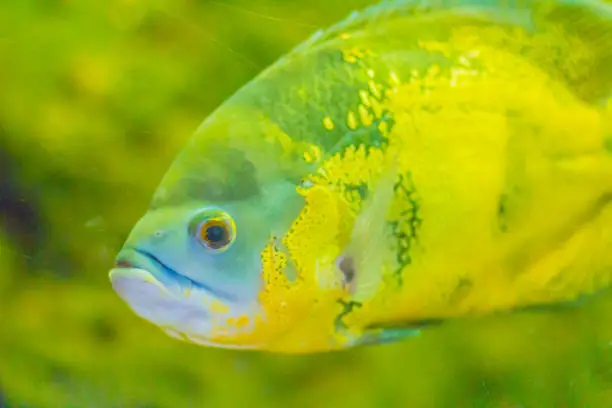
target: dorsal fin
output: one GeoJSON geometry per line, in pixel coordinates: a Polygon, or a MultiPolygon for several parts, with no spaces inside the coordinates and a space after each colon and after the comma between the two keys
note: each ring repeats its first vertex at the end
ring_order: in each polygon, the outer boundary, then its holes
{"type": "Polygon", "coordinates": [[[612,17],[612,12],[609,6],[605,1],[597,0],[558,0],[554,1],[538,0],[507,0],[503,1],[497,0],[384,0],[359,10],[354,10],[345,18],[327,28],[318,30],[311,37],[294,48],[290,53],[296,53],[339,36],[343,33],[359,30],[378,23],[384,20],[392,18],[413,16],[417,17],[445,10],[461,10],[479,12],[486,12],[497,11],[501,19],[504,19],[503,12],[536,10],[551,5],[559,9],[566,8],[585,7],[601,16],[601,20],[612,17]]]}
{"type": "MultiPolygon", "coordinates": [[[[386,20],[402,19],[407,22],[412,18],[429,18],[438,13],[452,12],[458,16],[471,16],[501,25],[520,27],[529,32],[537,31],[554,33],[561,30],[571,34],[572,38],[564,41],[578,41],[574,54],[568,55],[567,44],[559,46],[565,48],[559,58],[565,61],[571,59],[576,66],[567,63],[564,67],[548,67],[558,71],[563,79],[585,102],[603,105],[612,93],[612,11],[611,0],[529,0],[384,0],[376,4],[354,11],[345,18],[325,29],[319,30],[284,56],[280,61],[313,49],[342,37],[346,33],[366,32],[370,27],[379,29],[386,20]]],[[[548,65],[555,65],[552,45],[545,41],[536,46],[549,48],[548,65]]],[[[565,37],[561,34],[555,34],[560,42],[565,37]]],[[[396,30],[392,35],[400,34],[396,30]]]]}

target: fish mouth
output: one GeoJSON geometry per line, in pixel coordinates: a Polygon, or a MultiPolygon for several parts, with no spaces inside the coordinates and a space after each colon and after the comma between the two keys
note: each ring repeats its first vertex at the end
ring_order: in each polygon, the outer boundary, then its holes
{"type": "Polygon", "coordinates": [[[148,251],[133,247],[126,247],[121,250],[116,259],[114,269],[112,269],[109,275],[112,281],[113,275],[129,273],[130,270],[139,270],[148,272],[158,283],[165,287],[167,291],[177,296],[186,297],[194,288],[204,293],[208,296],[227,301],[237,301],[236,296],[213,288],[208,285],[193,280],[179,273],[148,251]]]}
{"type": "Polygon", "coordinates": [[[159,326],[171,336],[197,344],[221,348],[236,349],[243,348],[248,349],[261,347],[257,345],[236,343],[217,343],[209,337],[218,322],[219,317],[216,312],[210,310],[210,302],[219,298],[217,291],[212,290],[179,274],[150,253],[136,248],[123,248],[117,257],[114,268],[109,272],[109,277],[114,290],[129,306],[137,315],[159,326]]]}
{"type": "Polygon", "coordinates": [[[201,295],[192,296],[188,279],[176,280],[172,270],[145,252],[132,249],[124,249],[119,254],[114,268],[108,273],[113,289],[119,296],[137,315],[161,327],[172,328],[182,332],[208,333],[210,329],[210,314],[204,306],[201,295]]]}
{"type": "Polygon", "coordinates": [[[140,278],[155,284],[167,294],[177,297],[185,297],[192,287],[194,282],[182,276],[162,262],[156,257],[150,253],[136,248],[124,248],[118,255],[115,262],[115,267],[110,271],[109,275],[111,282],[115,282],[123,278],[140,276],[140,278]]]}

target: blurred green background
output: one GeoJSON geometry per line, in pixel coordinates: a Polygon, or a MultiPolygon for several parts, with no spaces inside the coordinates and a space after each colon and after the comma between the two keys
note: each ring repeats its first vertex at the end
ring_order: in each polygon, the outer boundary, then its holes
{"type": "Polygon", "coordinates": [[[368,4],[368,0],[218,0],[112,0],[102,1],[52,0],[5,0],[0,3],[0,407],[310,407],[612,407],[612,329],[610,325],[612,302],[603,298],[581,310],[452,323],[404,343],[310,356],[288,356],[218,350],[183,344],[136,317],[113,292],[106,276],[115,255],[135,221],[144,213],[154,189],[176,153],[206,115],[252,77],[315,30],[345,16],[352,9],[368,4]]]}

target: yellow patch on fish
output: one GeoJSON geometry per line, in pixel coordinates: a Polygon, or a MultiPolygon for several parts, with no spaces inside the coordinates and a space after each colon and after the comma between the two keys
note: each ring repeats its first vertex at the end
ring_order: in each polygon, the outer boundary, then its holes
{"type": "Polygon", "coordinates": [[[364,51],[360,49],[356,48],[351,48],[353,49],[343,50],[342,54],[344,61],[351,63],[355,63],[362,59],[365,55],[364,51]]]}
{"type": "MultiPolygon", "coordinates": [[[[592,191],[607,191],[612,185],[612,159],[600,148],[605,141],[605,127],[611,125],[603,110],[588,106],[567,91],[563,84],[555,81],[528,62],[504,51],[478,44],[483,59],[478,61],[482,75],[476,75],[470,70],[458,75],[451,70],[429,69],[423,76],[415,75],[411,82],[398,87],[398,93],[390,98],[387,106],[393,112],[396,123],[392,137],[401,137],[409,148],[400,157],[400,168],[411,171],[418,192],[429,199],[420,210],[424,225],[418,240],[429,252],[413,251],[411,263],[403,273],[407,280],[401,288],[390,285],[344,318],[347,325],[360,327],[369,322],[389,322],[433,316],[441,318],[513,308],[536,302],[557,302],[573,299],[576,293],[587,293],[612,281],[611,271],[586,279],[592,272],[589,265],[612,265],[612,208],[594,205],[592,223],[586,218],[560,247],[556,247],[561,231],[558,223],[582,207],[592,191]],[[498,203],[492,200],[502,195],[507,176],[502,167],[509,164],[508,143],[520,150],[537,166],[550,166],[548,157],[533,156],[544,145],[546,154],[560,157],[554,170],[585,181],[567,186],[565,193],[576,202],[556,199],[559,194],[553,185],[555,173],[542,173],[542,177],[552,177],[540,188],[541,202],[514,223],[520,232],[503,236],[493,233],[498,203]],[[463,218],[452,216],[456,211],[447,207],[445,196],[464,196],[470,210],[463,218]],[[531,124],[538,124],[539,136],[534,139],[529,136],[531,124]],[[521,73],[510,82],[504,77],[506,72],[521,73]],[[517,280],[507,274],[512,270],[523,271],[517,280]],[[415,128],[429,130],[426,138],[414,132],[415,128]],[[529,251],[520,249],[519,242],[531,242],[529,251]],[[563,155],[572,152],[577,158],[562,160],[563,155]],[[418,92],[424,85],[431,91],[425,95],[418,92]],[[529,94],[517,93],[515,89],[530,89],[529,94]],[[516,117],[508,116],[507,112],[517,112],[516,117]],[[447,170],[453,168],[462,169],[458,173],[447,170]],[[455,236],[452,231],[461,231],[461,236],[455,236]],[[455,278],[448,276],[451,269],[455,278]]],[[[450,45],[448,54],[469,50],[475,43],[462,41],[450,45]]],[[[510,172],[517,177],[534,177],[510,172]]],[[[396,208],[394,214],[403,212],[396,208]]]]}
{"type": "Polygon", "coordinates": [[[359,115],[360,121],[364,126],[370,126],[373,122],[373,117],[372,115],[364,105],[359,105],[358,108],[359,115]]]}
{"type": "MultiPolygon", "coordinates": [[[[336,332],[332,321],[324,330],[313,328],[320,323],[315,317],[321,312],[329,314],[329,310],[317,311],[317,302],[328,305],[330,300],[341,298],[344,294],[343,289],[335,283],[338,279],[334,261],[347,239],[348,228],[341,225],[351,222],[342,217],[351,213],[343,207],[343,201],[338,193],[315,185],[305,192],[306,203],[302,212],[282,240],[298,272],[295,282],[290,282],[285,275],[284,269],[287,265],[287,257],[271,243],[262,254],[263,270],[265,286],[260,296],[260,301],[264,308],[268,326],[285,327],[287,322],[302,321],[299,327],[279,339],[279,347],[288,348],[292,343],[291,338],[308,340],[312,347],[324,346],[336,332]],[[339,231],[337,235],[332,231],[339,231]]],[[[337,305],[339,313],[341,306],[337,305]]]]}
{"type": "Polygon", "coordinates": [[[364,106],[369,107],[370,105],[369,95],[367,91],[365,90],[359,90],[359,94],[361,101],[364,106]]]}
{"type": "Polygon", "coordinates": [[[333,130],[335,126],[330,116],[327,116],[323,118],[323,126],[328,130],[333,130]]]}
{"type": "Polygon", "coordinates": [[[350,146],[344,151],[330,157],[323,163],[320,171],[312,175],[309,179],[313,186],[303,190],[306,201],[304,209],[282,241],[298,273],[295,282],[289,281],[284,272],[288,262],[287,256],[272,241],[262,254],[265,287],[260,296],[260,303],[265,306],[266,323],[268,327],[285,327],[286,322],[301,321],[300,325],[279,340],[283,348],[291,347],[292,341],[299,342],[306,338],[312,348],[329,344],[331,336],[338,342],[342,342],[343,333],[337,333],[332,323],[323,332],[318,325],[316,332],[311,332],[320,321],[317,316],[339,315],[343,307],[334,300],[347,298],[347,293],[336,266],[336,260],[347,245],[360,204],[360,196],[347,197],[347,192],[338,187],[338,183],[371,185],[379,178],[384,158],[382,149],[362,147],[350,146]],[[334,310],[329,309],[331,303],[334,310]]]}
{"type": "Polygon", "coordinates": [[[229,313],[230,309],[226,304],[216,299],[210,303],[210,308],[211,312],[221,314],[225,314],[229,313]]]}
{"type": "Polygon", "coordinates": [[[338,311],[325,310],[317,311],[317,301],[329,305],[329,301],[343,297],[344,291],[340,286],[332,284],[338,279],[333,262],[347,238],[325,233],[324,225],[333,226],[342,223],[341,214],[351,213],[341,208],[336,210],[336,205],[342,205],[342,200],[338,197],[333,197],[333,192],[320,188],[314,187],[306,191],[306,204],[302,213],[295,222],[290,231],[282,240],[299,272],[295,282],[289,281],[285,272],[288,262],[287,255],[277,248],[277,241],[273,238],[261,254],[262,264],[262,277],[264,286],[259,296],[262,312],[258,318],[251,322],[243,316],[227,319],[224,325],[219,325],[214,341],[223,344],[231,340],[233,344],[263,344],[275,339],[276,343],[269,345],[270,350],[288,351],[305,347],[303,340],[308,342],[307,348],[319,348],[328,346],[331,338],[337,335],[332,321],[327,328],[320,328],[320,320],[316,318],[318,313],[340,313],[341,305],[337,304],[338,311]],[[298,327],[293,327],[289,324],[296,321],[302,322],[298,327]],[[333,283],[326,288],[320,283],[326,281],[333,283]],[[292,330],[287,332],[289,326],[292,330]],[[315,239],[310,238],[315,234],[315,239]]]}
{"type": "Polygon", "coordinates": [[[357,127],[357,120],[356,116],[354,112],[349,110],[347,116],[347,125],[351,130],[355,130],[357,127]]]}

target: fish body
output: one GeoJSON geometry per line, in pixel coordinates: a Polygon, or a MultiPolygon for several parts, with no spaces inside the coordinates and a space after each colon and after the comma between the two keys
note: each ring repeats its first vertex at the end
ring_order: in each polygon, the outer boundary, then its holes
{"type": "Polygon", "coordinates": [[[207,346],[301,353],[332,350],[411,337],[427,325],[468,316],[482,316],[544,305],[566,304],[608,287],[612,277],[612,6],[596,1],[496,1],[490,0],[426,1],[388,0],[359,11],[302,43],[239,90],[205,120],[170,167],[155,194],[149,210],[134,227],[110,274],[113,287],[135,312],[177,338],[207,346]]]}

